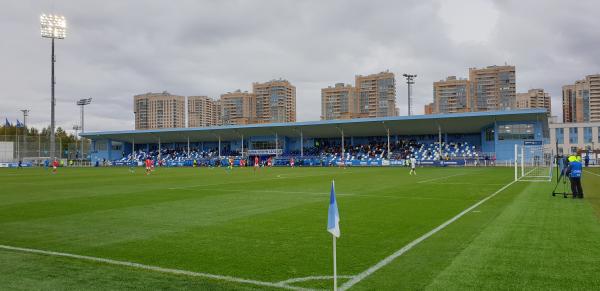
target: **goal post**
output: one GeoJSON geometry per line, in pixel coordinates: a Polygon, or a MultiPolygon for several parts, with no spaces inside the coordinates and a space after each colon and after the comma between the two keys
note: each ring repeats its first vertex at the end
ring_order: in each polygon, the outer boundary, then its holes
{"type": "Polygon", "coordinates": [[[542,141],[525,141],[522,145],[516,144],[515,147],[515,179],[519,181],[540,182],[548,182],[552,180],[553,167],[555,158],[551,149],[543,145],[542,141]]]}

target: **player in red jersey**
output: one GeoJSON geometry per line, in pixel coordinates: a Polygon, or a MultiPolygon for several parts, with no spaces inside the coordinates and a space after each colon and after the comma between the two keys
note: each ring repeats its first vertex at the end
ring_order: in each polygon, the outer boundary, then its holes
{"type": "Polygon", "coordinates": [[[146,175],[149,175],[152,169],[152,162],[150,158],[146,158],[145,163],[146,171],[146,175]]]}
{"type": "Polygon", "coordinates": [[[272,167],[272,157],[269,156],[267,160],[267,165],[268,167],[272,167]]]}
{"type": "Polygon", "coordinates": [[[291,168],[294,168],[295,162],[294,158],[292,157],[290,160],[290,164],[291,168]]]}
{"type": "Polygon", "coordinates": [[[57,173],[57,169],[59,165],[59,163],[57,159],[54,159],[53,163],[52,161],[52,168],[53,166],[52,173],[55,174],[57,173]]]}
{"type": "Polygon", "coordinates": [[[254,173],[256,173],[256,169],[258,169],[259,165],[260,167],[259,162],[259,157],[257,156],[255,156],[254,161],[254,168],[253,166],[254,173]]]}

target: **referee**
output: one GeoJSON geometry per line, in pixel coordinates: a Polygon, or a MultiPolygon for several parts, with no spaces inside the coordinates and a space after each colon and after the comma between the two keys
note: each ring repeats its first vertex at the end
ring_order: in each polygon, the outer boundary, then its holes
{"type": "Polygon", "coordinates": [[[570,179],[571,187],[573,198],[583,198],[584,194],[581,184],[582,166],[581,159],[573,155],[569,157],[569,165],[567,168],[567,173],[570,179]]]}

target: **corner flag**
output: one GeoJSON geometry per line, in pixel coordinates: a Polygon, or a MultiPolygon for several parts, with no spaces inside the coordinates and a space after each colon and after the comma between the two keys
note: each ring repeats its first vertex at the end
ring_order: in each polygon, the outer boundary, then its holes
{"type": "Polygon", "coordinates": [[[327,231],[332,234],[333,244],[333,277],[334,291],[337,291],[337,270],[336,247],[336,240],[340,235],[339,220],[339,216],[337,204],[335,194],[335,185],[333,180],[331,186],[329,209],[328,210],[328,218],[327,231]]]}
{"type": "Polygon", "coordinates": [[[338,237],[340,236],[339,219],[340,221],[339,216],[337,204],[335,194],[335,190],[334,181],[332,181],[331,188],[330,196],[330,200],[328,212],[328,220],[327,229],[333,236],[338,237]]]}

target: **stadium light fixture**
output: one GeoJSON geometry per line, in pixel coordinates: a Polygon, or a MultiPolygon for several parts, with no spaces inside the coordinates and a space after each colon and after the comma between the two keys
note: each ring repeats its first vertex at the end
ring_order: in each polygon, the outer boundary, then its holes
{"type": "MultiPolygon", "coordinates": [[[[86,98],[78,100],[76,104],[81,107],[80,114],[81,114],[80,119],[81,117],[80,124],[80,134],[84,133],[84,108],[85,106],[90,104],[92,100],[92,98],[86,98]]],[[[83,161],[84,149],[84,141],[82,136],[81,138],[81,146],[80,157],[81,161],[83,161]]]]}
{"type": "Polygon", "coordinates": [[[55,131],[55,87],[54,64],[56,60],[54,52],[54,39],[64,39],[66,36],[66,30],[67,26],[65,17],[64,16],[49,14],[43,14],[40,16],[41,34],[42,38],[51,38],[51,113],[50,136],[50,152],[51,158],[56,158],[55,131]]]}
{"type": "Polygon", "coordinates": [[[41,36],[45,38],[60,39],[64,39],[66,36],[66,20],[64,16],[56,15],[49,14],[49,15],[43,14],[40,16],[41,32],[41,36]]]}

